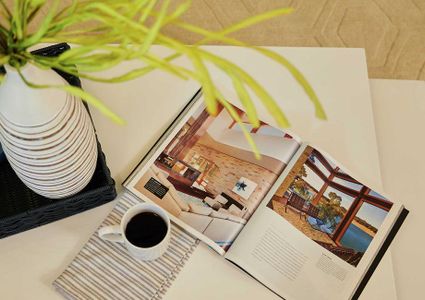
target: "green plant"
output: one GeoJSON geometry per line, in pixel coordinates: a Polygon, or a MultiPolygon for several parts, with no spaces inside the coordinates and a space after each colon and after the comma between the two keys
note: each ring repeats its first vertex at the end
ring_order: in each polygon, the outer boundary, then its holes
{"type": "Polygon", "coordinates": [[[333,228],[337,225],[337,220],[343,216],[343,214],[341,211],[341,204],[342,198],[334,192],[329,192],[328,197],[329,195],[329,201],[328,199],[324,200],[322,200],[318,206],[320,210],[319,217],[322,220],[326,223],[330,224],[332,229],[333,228]]]}
{"type": "Polygon", "coordinates": [[[306,170],[305,165],[302,165],[297,174],[298,177],[300,178],[307,177],[308,175],[306,170]]]}
{"type": "Polygon", "coordinates": [[[303,180],[303,177],[307,177],[307,172],[305,166],[306,165],[302,165],[300,169],[298,171],[290,187],[290,188],[304,198],[305,200],[310,201],[312,197],[310,193],[308,184],[303,180]]]}
{"type": "MultiPolygon", "coordinates": [[[[249,92],[253,92],[262,102],[281,127],[286,127],[290,124],[284,114],[269,93],[246,72],[235,64],[200,47],[203,43],[215,41],[253,49],[278,63],[288,70],[302,87],[315,107],[317,117],[325,119],[325,114],[313,89],[300,71],[285,58],[268,49],[249,45],[228,36],[232,33],[271,18],[291,13],[291,8],[276,9],[250,18],[217,32],[212,32],[182,21],[180,18],[190,6],[190,1],[183,2],[173,10],[169,10],[170,0],[159,1],[155,0],[105,0],[101,1],[89,0],[75,1],[59,10],[59,0],[50,1],[42,0],[15,0],[13,7],[8,7],[3,0],[0,0],[0,65],[8,64],[17,69],[24,81],[33,88],[59,88],[84,99],[117,122],[123,121],[93,95],[71,86],[59,86],[37,85],[30,82],[21,74],[21,69],[27,62],[46,69],[55,68],[91,80],[111,83],[134,79],[154,70],[159,69],[185,79],[196,79],[202,86],[207,108],[210,114],[215,114],[219,104],[223,105],[237,122],[241,123],[239,116],[233,107],[228,103],[211,77],[206,64],[212,64],[224,71],[230,78],[251,123],[257,128],[260,124],[256,110],[249,92]],[[56,58],[51,58],[32,55],[27,49],[40,43],[56,43],[69,42],[76,46],[56,58]],[[144,62],[144,67],[134,69],[117,77],[107,78],[96,76],[95,72],[103,71],[128,60],[140,60],[144,62]],[[166,26],[175,26],[200,35],[201,39],[193,45],[186,45],[179,41],[164,34],[161,30],[166,26]],[[172,54],[160,58],[150,51],[150,46],[155,43],[168,48],[172,54]],[[173,62],[178,56],[186,56],[190,61],[193,68],[185,68],[173,62]],[[32,25],[42,9],[47,10],[47,14],[36,27],[32,25]]],[[[258,152],[248,131],[242,126],[246,137],[256,153],[258,152]]]]}

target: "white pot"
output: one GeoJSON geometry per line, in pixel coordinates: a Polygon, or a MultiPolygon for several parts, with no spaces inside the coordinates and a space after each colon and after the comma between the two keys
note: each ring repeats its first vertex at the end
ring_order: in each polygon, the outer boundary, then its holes
{"type": "MultiPolygon", "coordinates": [[[[80,99],[76,99],[71,95],[59,89],[51,88],[32,88],[28,87],[14,68],[5,65],[7,73],[0,87],[0,140],[4,153],[18,177],[33,191],[48,198],[62,198],[78,193],[89,183],[96,167],[97,155],[97,147],[94,129],[89,116],[80,99]]],[[[51,70],[42,70],[28,63],[21,72],[28,82],[40,85],[66,85],[66,81],[55,72],[51,70]]]]}

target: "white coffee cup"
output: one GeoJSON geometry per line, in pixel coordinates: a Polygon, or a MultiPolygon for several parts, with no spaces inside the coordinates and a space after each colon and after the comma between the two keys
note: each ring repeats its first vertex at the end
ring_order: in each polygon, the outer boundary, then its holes
{"type": "MultiPolygon", "coordinates": [[[[156,205],[148,203],[141,203],[132,207],[126,212],[122,218],[120,225],[109,226],[100,228],[98,233],[100,238],[108,241],[122,243],[126,246],[131,255],[138,259],[145,260],[153,260],[161,256],[168,248],[171,234],[171,225],[170,220],[167,214],[163,209],[156,205]],[[157,244],[151,247],[140,247],[133,244],[128,240],[125,234],[128,222],[135,216],[143,212],[151,212],[156,214],[161,217],[167,226],[167,231],[164,238],[157,244]]],[[[148,228],[140,228],[140,230],[151,230],[148,228]]]]}

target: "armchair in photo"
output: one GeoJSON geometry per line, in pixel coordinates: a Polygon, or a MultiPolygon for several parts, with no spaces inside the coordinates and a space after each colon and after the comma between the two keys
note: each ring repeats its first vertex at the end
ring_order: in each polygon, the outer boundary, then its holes
{"type": "Polygon", "coordinates": [[[300,220],[303,215],[304,215],[305,218],[305,206],[306,200],[305,200],[300,196],[294,192],[292,192],[288,199],[288,200],[285,206],[285,212],[287,212],[288,205],[295,209],[299,212],[300,220]]]}

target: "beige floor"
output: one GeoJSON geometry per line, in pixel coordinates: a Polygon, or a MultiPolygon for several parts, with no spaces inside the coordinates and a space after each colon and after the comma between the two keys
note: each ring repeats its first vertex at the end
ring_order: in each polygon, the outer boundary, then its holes
{"type": "MultiPolygon", "coordinates": [[[[413,79],[425,80],[425,0],[269,0],[193,0],[192,6],[182,18],[187,22],[193,23],[209,30],[218,30],[250,16],[276,8],[290,6],[295,8],[295,12],[291,15],[277,18],[238,32],[233,36],[246,42],[257,45],[282,46],[354,47],[366,49],[369,77],[374,78],[413,79]]],[[[192,43],[198,40],[199,36],[174,28],[168,28],[167,33],[187,43],[192,43]]],[[[173,7],[186,0],[172,0],[173,7]]],[[[72,2],[70,0],[62,0],[61,5],[72,2]]]]}
{"type": "Polygon", "coordinates": [[[302,232],[307,236],[312,239],[318,241],[335,245],[331,238],[326,234],[318,230],[313,229],[305,219],[304,216],[300,218],[300,214],[289,206],[286,212],[285,211],[284,205],[276,201],[273,201],[273,210],[283,217],[295,227],[302,232]]]}

